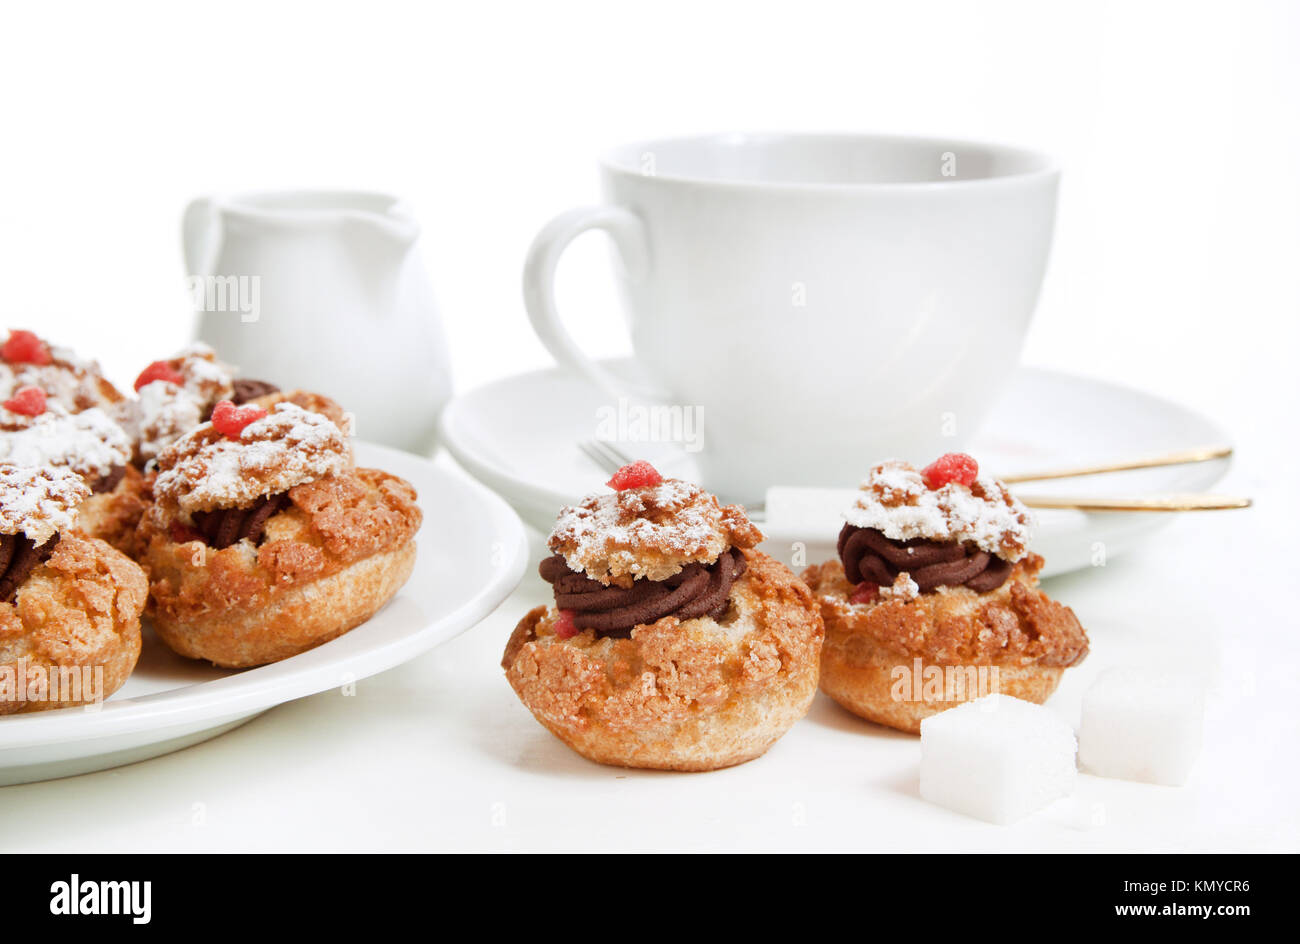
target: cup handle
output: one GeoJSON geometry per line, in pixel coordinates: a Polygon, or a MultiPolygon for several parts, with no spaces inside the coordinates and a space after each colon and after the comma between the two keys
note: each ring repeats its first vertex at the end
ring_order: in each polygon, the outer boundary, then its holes
{"type": "Polygon", "coordinates": [[[649,266],[649,248],[644,224],[639,216],[622,207],[605,205],[572,209],[554,218],[540,231],[529,249],[523,275],[524,300],[527,312],[536,334],[559,364],[576,372],[612,396],[664,401],[670,398],[665,391],[620,377],[591,358],[579,347],[560,319],[554,296],[554,276],[560,258],[567,247],[576,237],[591,229],[604,230],[613,240],[618,249],[628,279],[635,282],[646,277],[649,266]]]}

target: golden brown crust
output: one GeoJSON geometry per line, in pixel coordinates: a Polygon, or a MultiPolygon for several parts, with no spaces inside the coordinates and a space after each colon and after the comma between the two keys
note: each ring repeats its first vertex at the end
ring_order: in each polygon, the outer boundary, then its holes
{"type": "Polygon", "coordinates": [[[885,650],[866,647],[854,653],[828,645],[823,651],[820,674],[820,689],[844,708],[867,720],[913,734],[920,734],[920,722],[927,717],[986,694],[1002,693],[1041,705],[1054,692],[1064,671],[1062,667],[1041,665],[984,667],[968,666],[962,667],[940,666],[921,660],[907,663],[885,650]]]}
{"type": "Polygon", "coordinates": [[[149,613],[164,640],[184,656],[208,659],[222,665],[252,665],[283,658],[344,632],[367,618],[407,580],[414,557],[414,536],[422,520],[414,489],[402,479],[376,469],[349,469],[340,474],[289,489],[290,506],[267,520],[264,540],[258,548],[245,540],[218,551],[198,540],[177,543],[170,534],[175,521],[156,505],[142,518],[137,533],[140,561],[150,575],[149,613]],[[256,630],[261,620],[267,631],[256,630]]]}
{"type": "Polygon", "coordinates": [[[367,557],[324,577],[299,583],[271,595],[265,606],[219,608],[189,616],[181,623],[162,613],[153,616],[154,627],[162,641],[183,657],[206,660],[225,668],[245,668],[282,660],[328,642],[368,620],[400,589],[412,572],[416,556],[416,542],[410,541],[398,548],[367,557]]]}
{"type": "Polygon", "coordinates": [[[324,415],[346,432],[350,430],[352,423],[351,417],[338,402],[324,395],[302,390],[278,391],[254,398],[247,402],[271,410],[276,403],[290,402],[306,410],[324,415]]]}
{"type": "Polygon", "coordinates": [[[93,494],[78,507],[77,529],[90,536],[103,540],[124,553],[132,556],[135,552],[135,536],[139,521],[150,501],[149,484],[144,475],[133,466],[128,465],[121,480],[112,491],[93,494]]]}
{"type": "Polygon", "coordinates": [[[891,600],[870,604],[851,604],[847,599],[852,590],[838,559],[808,568],[802,576],[818,599],[827,631],[821,666],[821,689],[848,709],[871,720],[916,733],[922,718],[988,692],[952,689],[963,684],[960,671],[997,668],[983,677],[998,691],[1040,703],[1053,692],[1064,669],[1082,662],[1088,651],[1088,638],[1071,609],[1052,600],[1035,586],[1043,558],[1031,554],[1016,564],[1008,581],[994,591],[980,594],[963,587],[938,589],[909,601],[891,600]],[[917,677],[913,696],[900,699],[893,687],[903,672],[909,680],[935,666],[945,681],[942,692],[928,690],[917,677]]]}
{"type": "Polygon", "coordinates": [[[746,550],[747,572],[733,587],[728,612],[718,621],[704,618],[680,622],[674,616],[634,628],[630,639],[598,638],[590,629],[564,641],[554,635],[555,610],[538,607],[525,616],[508,641],[503,661],[508,681],[539,722],[577,752],[598,762],[620,766],[680,770],[711,770],[757,758],[806,712],[815,693],[823,627],[815,602],[806,588],[787,568],[758,551],[746,550]]]}
{"type": "MultiPolygon", "coordinates": [[[[4,689],[6,678],[18,679],[20,664],[47,672],[61,668],[102,668],[102,698],[119,689],[135,666],[141,647],[140,620],[147,593],[147,581],[142,570],[124,555],[104,542],[74,533],[64,533],[49,560],[37,567],[18,590],[12,603],[0,602],[0,689],[4,689]]],[[[58,708],[95,700],[91,697],[53,701],[19,701],[8,691],[0,690],[0,715],[58,708]]]]}

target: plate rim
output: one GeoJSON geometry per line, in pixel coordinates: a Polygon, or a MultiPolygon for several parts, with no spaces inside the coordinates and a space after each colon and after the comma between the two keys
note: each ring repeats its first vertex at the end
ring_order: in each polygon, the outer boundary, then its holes
{"type": "MultiPolygon", "coordinates": [[[[551,504],[555,509],[579,496],[560,496],[549,489],[523,480],[500,468],[489,459],[475,452],[454,434],[454,424],[467,399],[490,389],[545,375],[561,376],[581,383],[580,378],[558,364],[510,375],[487,382],[453,397],[440,413],[437,424],[439,441],[459,464],[480,482],[500,493],[512,495],[511,504],[551,504]]],[[[1055,368],[1020,364],[1014,369],[1017,374],[1035,374],[1042,378],[1063,378],[1073,383],[1108,388],[1114,392],[1136,396],[1170,410],[1193,416],[1216,434],[1226,444],[1231,444],[1231,437],[1214,419],[1173,399],[1136,387],[1072,371],[1055,368]]],[[[632,357],[598,358],[603,367],[612,368],[636,362],[632,357]]],[[[1221,466],[1223,472],[1214,478],[1214,482],[1221,480],[1231,465],[1231,457],[1221,466]]]]}
{"type": "MultiPolygon", "coordinates": [[[[110,699],[97,709],[69,708],[0,718],[0,755],[15,750],[97,740],[171,728],[259,712],[339,686],[340,667],[318,647],[284,660],[214,679],[117,701],[110,699]]],[[[345,669],[356,681],[396,667],[471,629],[500,605],[520,583],[527,566],[528,544],[523,522],[507,501],[473,476],[456,469],[437,465],[432,458],[358,439],[356,445],[373,454],[399,454],[404,462],[423,462],[436,477],[452,479],[478,497],[490,512],[492,526],[505,529],[507,557],[485,586],[464,605],[409,634],[378,647],[351,655],[345,669]]]]}

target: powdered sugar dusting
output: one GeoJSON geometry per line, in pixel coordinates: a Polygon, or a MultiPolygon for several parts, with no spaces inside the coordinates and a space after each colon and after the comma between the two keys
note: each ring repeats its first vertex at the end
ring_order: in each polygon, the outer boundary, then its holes
{"type": "Polygon", "coordinates": [[[910,576],[907,572],[900,572],[892,585],[879,587],[879,596],[882,601],[888,601],[892,600],[906,602],[915,599],[919,596],[919,586],[910,576]]]}
{"type": "Polygon", "coordinates": [[[201,424],[205,405],[177,385],[164,381],[156,381],[143,387],[131,410],[140,455],[145,461],[156,458],[170,444],[201,424]]]}
{"type": "Polygon", "coordinates": [[[157,458],[166,447],[201,424],[202,418],[217,401],[230,397],[233,392],[234,368],[218,360],[212,348],[203,343],[193,343],[165,362],[183,378],[182,385],[159,379],[145,385],[138,391],[138,398],[122,404],[114,418],[132,434],[141,459],[146,461],[157,458]]]}
{"type": "Polygon", "coordinates": [[[954,482],[933,490],[928,488],[920,472],[906,463],[890,459],[874,467],[862,484],[860,498],[844,517],[855,527],[876,529],[892,540],[908,540],[919,537],[931,540],[968,542],[1007,561],[1016,562],[1026,555],[1032,520],[1028,509],[997,480],[981,476],[969,487],[954,482]]]}
{"type": "Polygon", "coordinates": [[[91,489],[78,474],[67,468],[0,466],[0,533],[11,535],[24,534],[37,546],[42,545],[57,533],[71,528],[75,524],[78,505],[91,495],[91,489]]]}
{"type": "Polygon", "coordinates": [[[49,399],[74,412],[94,406],[104,406],[118,399],[119,395],[108,387],[97,362],[80,358],[68,348],[50,345],[52,363],[44,365],[24,363],[11,364],[0,360],[0,401],[8,399],[22,386],[35,386],[45,391],[49,399]]]}
{"type": "Polygon", "coordinates": [[[763,539],[739,505],[720,506],[716,498],[694,484],[668,478],[660,484],[589,496],[577,505],[562,509],[548,541],[551,550],[563,555],[570,568],[602,582],[640,577],[659,581],[680,571],[687,563],[712,563],[729,547],[752,547],[763,539]]]}
{"type": "Polygon", "coordinates": [[[274,494],[346,469],[352,464],[351,450],[344,432],[328,418],[290,403],[281,402],[267,416],[244,427],[238,439],[228,439],[207,423],[168,446],[159,457],[159,473],[153,490],[160,501],[177,507],[185,514],[217,508],[245,507],[261,496],[274,494]]]}
{"type": "Polygon", "coordinates": [[[132,445],[127,433],[101,409],[96,407],[73,414],[51,401],[43,414],[32,417],[0,408],[0,463],[32,467],[59,466],[70,468],[92,484],[130,461],[132,445]]]}

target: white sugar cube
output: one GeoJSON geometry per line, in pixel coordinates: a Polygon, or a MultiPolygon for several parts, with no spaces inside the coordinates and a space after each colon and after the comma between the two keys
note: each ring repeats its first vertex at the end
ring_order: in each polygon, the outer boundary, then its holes
{"type": "Polygon", "coordinates": [[[929,717],[921,721],[920,793],[925,800],[965,814],[999,824],[1013,822],[1072,792],[1076,778],[1076,739],[1070,726],[1046,708],[1006,695],[992,694],[929,717]]]}
{"type": "Polygon", "coordinates": [[[1079,738],[1079,762],[1084,769],[1099,776],[1176,786],[1186,782],[1201,746],[1204,709],[1204,687],[1195,675],[1156,669],[1118,668],[1105,671],[1083,696],[1079,738]]]}

